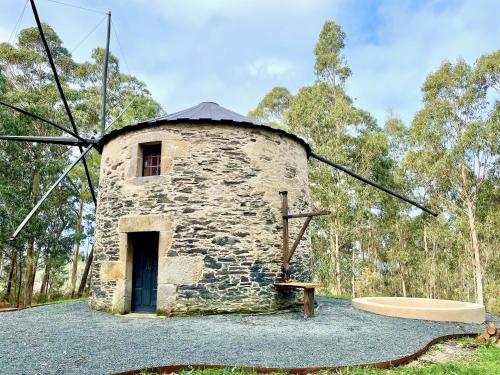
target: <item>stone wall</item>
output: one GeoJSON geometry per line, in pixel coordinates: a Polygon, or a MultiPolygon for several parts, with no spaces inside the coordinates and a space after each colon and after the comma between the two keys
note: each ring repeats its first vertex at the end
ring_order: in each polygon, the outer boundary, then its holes
{"type": "MultiPolygon", "coordinates": [[[[174,311],[195,312],[256,311],[272,310],[298,302],[296,293],[278,294],[271,284],[281,278],[282,250],[281,191],[288,191],[290,213],[310,211],[307,171],[307,156],[304,147],[287,136],[264,129],[227,125],[178,124],[157,126],[125,133],[111,140],[104,146],[101,163],[99,201],[97,211],[95,253],[92,280],[91,307],[122,313],[130,311],[132,253],[128,239],[128,232],[155,231],[160,233],[158,272],[158,310],[162,312],[174,311]],[[161,176],[140,177],[141,155],[141,143],[162,142],[161,176]]],[[[291,279],[304,281],[310,281],[310,239],[307,231],[291,262],[291,279]]],[[[290,222],[291,244],[299,231],[304,219],[295,219],[290,222]]]]}

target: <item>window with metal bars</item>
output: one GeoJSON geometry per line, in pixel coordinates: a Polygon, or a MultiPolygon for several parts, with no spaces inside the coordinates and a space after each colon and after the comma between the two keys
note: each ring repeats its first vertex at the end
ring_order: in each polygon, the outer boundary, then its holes
{"type": "Polygon", "coordinates": [[[143,153],[143,163],[142,176],[151,176],[160,175],[161,163],[161,144],[146,144],[142,145],[143,153]]]}

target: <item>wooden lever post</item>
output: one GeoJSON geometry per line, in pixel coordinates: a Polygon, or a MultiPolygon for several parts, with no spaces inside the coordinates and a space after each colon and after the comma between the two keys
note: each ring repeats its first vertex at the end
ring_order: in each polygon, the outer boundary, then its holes
{"type": "Polygon", "coordinates": [[[330,211],[324,211],[312,212],[296,214],[288,214],[288,204],[287,191],[281,191],[279,195],[282,195],[282,210],[283,236],[283,266],[284,270],[289,270],[290,261],[303,236],[313,217],[318,216],[326,215],[330,214],[330,211]],[[305,217],[306,219],[298,235],[293,244],[291,249],[289,249],[289,225],[288,220],[294,218],[302,218],[305,217]]]}

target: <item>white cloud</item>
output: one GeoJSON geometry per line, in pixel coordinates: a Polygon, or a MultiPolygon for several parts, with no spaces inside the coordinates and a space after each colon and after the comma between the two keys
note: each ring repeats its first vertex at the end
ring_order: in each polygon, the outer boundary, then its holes
{"type": "Polygon", "coordinates": [[[276,58],[261,58],[253,61],[247,65],[248,72],[253,76],[256,77],[266,78],[269,77],[277,76],[289,73],[293,68],[293,64],[289,61],[276,58]]]}
{"type": "MultiPolygon", "coordinates": [[[[390,108],[408,123],[421,105],[420,88],[427,75],[436,69],[444,59],[455,60],[460,56],[472,63],[480,54],[499,49],[500,31],[497,24],[498,0],[472,0],[413,2],[386,0],[382,2],[314,0],[173,0],[108,0],[104,6],[113,12],[113,20],[132,74],[146,82],[154,97],[170,112],[190,106],[204,100],[212,100],[244,114],[254,107],[273,86],[284,86],[295,93],[299,87],[313,83],[313,49],[324,21],[331,18],[342,25],[348,36],[346,56],[353,73],[347,84],[348,93],[357,99],[356,105],[371,112],[382,125],[390,108]]],[[[67,47],[72,49],[102,16],[41,0],[38,5],[42,19],[55,27],[67,47]]],[[[7,39],[22,7],[18,0],[0,0],[0,42],[7,39]]],[[[103,24],[75,54],[78,61],[90,58],[90,48],[104,44],[105,29],[103,24]]],[[[72,3],[88,7],[104,7],[98,0],[71,0],[72,3]]],[[[35,25],[28,6],[22,26],[35,25]]],[[[111,50],[122,57],[112,33],[111,50]]]]}
{"type": "MultiPolygon", "coordinates": [[[[296,0],[287,2],[281,1],[257,0],[181,0],[131,0],[131,2],[139,4],[150,9],[154,9],[155,13],[167,21],[176,24],[188,25],[190,27],[197,27],[214,26],[214,22],[223,20],[236,22],[241,21],[248,22],[252,22],[256,28],[262,25],[263,20],[277,19],[280,15],[285,16],[292,14],[302,14],[325,8],[325,4],[329,2],[328,0],[296,0]]],[[[340,6],[343,1],[337,1],[335,5],[340,6]]]]}
{"type": "Polygon", "coordinates": [[[388,111],[392,110],[401,116],[406,123],[411,122],[413,116],[421,107],[421,87],[427,75],[436,70],[444,60],[454,61],[461,57],[472,63],[482,54],[491,52],[499,48],[500,33],[497,16],[493,10],[497,7],[494,1],[475,2],[470,0],[456,3],[434,2],[412,7],[403,2],[386,2],[377,9],[378,22],[371,41],[348,46],[346,53],[354,74],[348,85],[349,94],[357,98],[357,105],[368,110],[383,124],[387,117],[388,111]]]}

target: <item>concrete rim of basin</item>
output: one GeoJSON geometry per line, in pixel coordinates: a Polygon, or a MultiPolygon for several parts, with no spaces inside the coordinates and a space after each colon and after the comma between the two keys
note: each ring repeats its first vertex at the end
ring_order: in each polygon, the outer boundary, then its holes
{"type": "Polygon", "coordinates": [[[467,302],[437,299],[402,297],[364,297],[352,299],[352,307],[362,310],[386,316],[414,319],[428,320],[448,322],[457,322],[482,324],[485,320],[485,307],[479,304],[467,302]]]}

